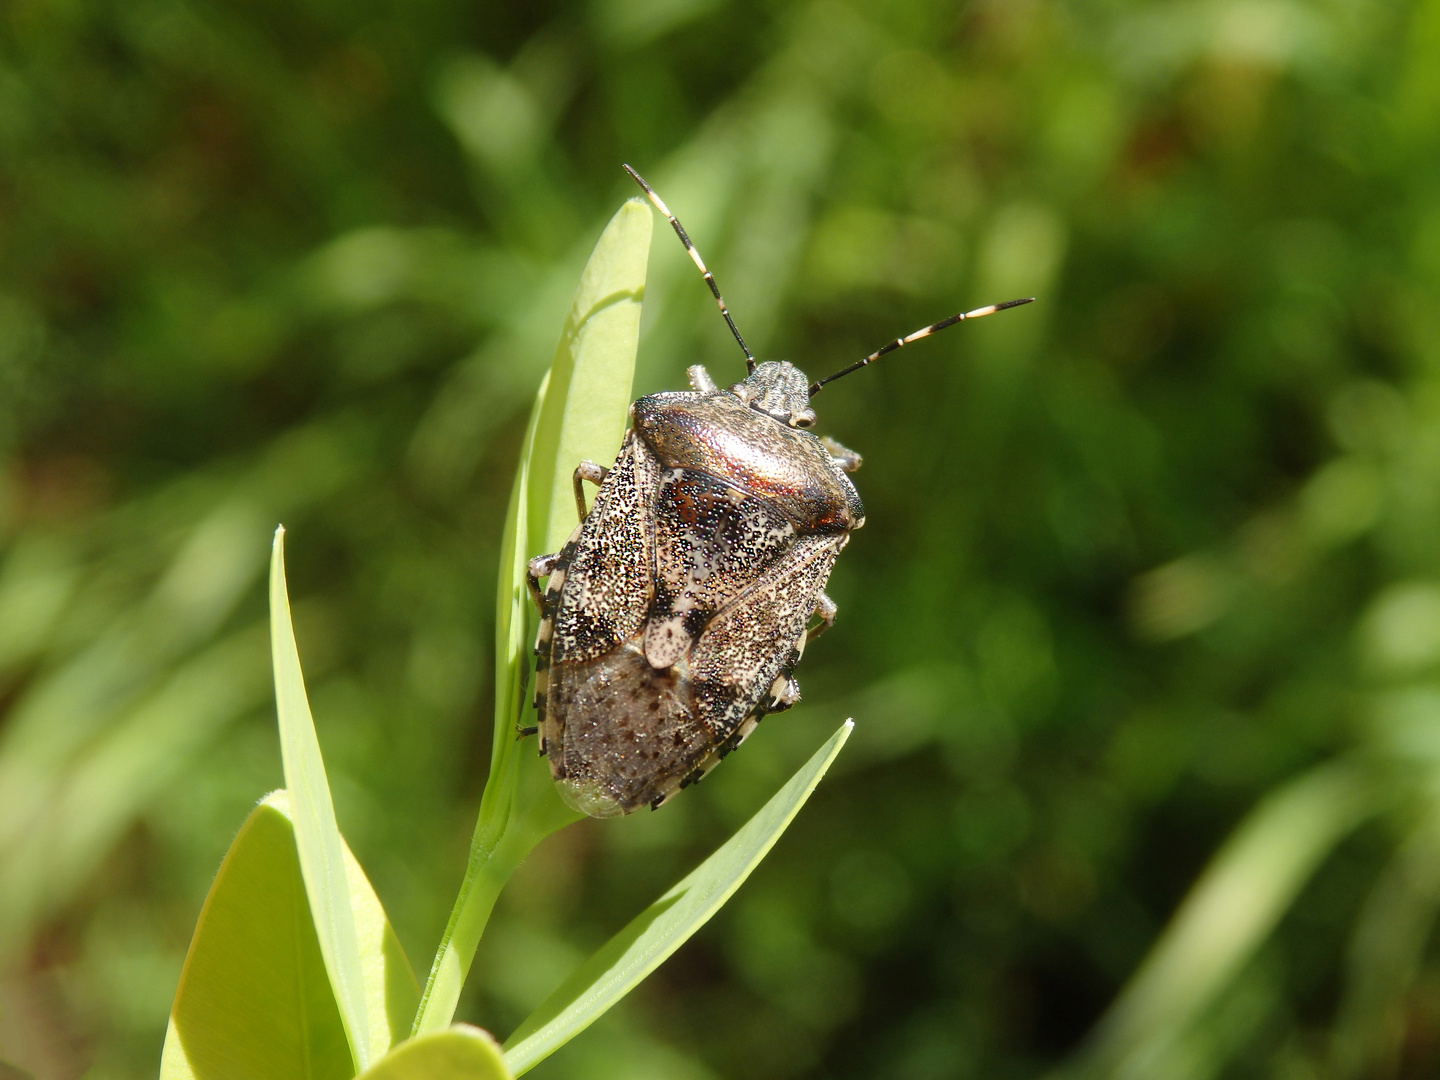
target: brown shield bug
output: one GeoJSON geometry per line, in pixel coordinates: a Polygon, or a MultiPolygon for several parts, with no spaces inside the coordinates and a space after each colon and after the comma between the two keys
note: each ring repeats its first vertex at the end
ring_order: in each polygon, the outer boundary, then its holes
{"type": "Polygon", "coordinates": [[[893,341],[837,373],[813,383],[790,362],[757,363],[737,329],[714,280],[678,220],[644,180],[627,165],[626,170],[670,223],[708,285],[746,360],[748,377],[723,390],[699,364],[688,369],[692,391],[654,394],[634,401],[621,452],[610,468],[582,461],[573,474],[580,524],[560,551],[529,560],[530,589],[540,612],[535,689],[540,744],[565,802],[589,816],[610,817],[659,804],[703,775],[746,738],[765,714],[789,708],[801,695],[792,673],[807,643],[834,622],[836,607],[823,591],[835,559],[864,520],[863,505],[847,474],[860,466],[860,455],[808,432],[816,419],[809,400],[827,383],[950,325],[1030,302],[1030,297],[960,313],[893,341]],[[583,480],[600,485],[593,507],[586,510],[583,480]]]}

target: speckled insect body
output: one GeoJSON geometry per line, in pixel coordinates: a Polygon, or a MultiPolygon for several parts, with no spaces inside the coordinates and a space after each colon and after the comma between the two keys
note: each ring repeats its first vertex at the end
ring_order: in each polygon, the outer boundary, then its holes
{"type": "Polygon", "coordinates": [[[683,240],[746,355],[749,377],[722,390],[699,365],[690,369],[692,391],[655,394],[633,402],[622,450],[610,469],[583,461],[574,474],[581,522],[560,552],[530,560],[531,590],[540,609],[535,686],[540,744],[565,802],[590,816],[611,817],[660,803],[697,780],[746,738],[765,714],[786,709],[800,698],[793,672],[808,641],[833,623],[836,609],[823,590],[837,556],[864,521],[863,505],[847,474],[860,466],[859,456],[806,430],[816,420],[808,400],[827,382],[948,325],[1024,301],[978,309],[896,340],[859,363],[813,385],[789,362],[755,363],[688,236],[653,191],[626,167],[683,240]],[[593,508],[585,510],[582,480],[600,484],[593,508]]]}

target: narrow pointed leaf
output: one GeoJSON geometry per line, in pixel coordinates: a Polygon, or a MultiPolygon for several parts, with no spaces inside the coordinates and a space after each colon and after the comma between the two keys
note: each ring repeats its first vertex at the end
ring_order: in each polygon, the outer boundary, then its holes
{"type": "Polygon", "coordinates": [[[484,1030],[469,1025],[458,1024],[443,1030],[429,1033],[403,1043],[360,1076],[357,1080],[512,1080],[498,1045],[484,1030]]]}
{"type": "Polygon", "coordinates": [[[652,210],[642,198],[632,198],[622,205],[600,237],[577,286],[541,400],[529,456],[527,540],[533,554],[558,550],[577,524],[572,478],[577,463],[587,458],[607,466],[618,453],[631,398],[635,357],[653,226],[652,210]]]}
{"type": "Polygon", "coordinates": [[[755,816],[700,866],[647,909],[589,959],[527,1018],[505,1044],[505,1061],[516,1075],[522,1074],[580,1032],[624,996],[704,924],[749,876],[798,813],[848,738],[853,725],[849,719],[755,816]]]}
{"type": "Polygon", "coordinates": [[[272,656],[284,776],[290,795],[301,869],[325,967],[331,982],[357,1070],[363,1070],[377,1054],[372,1041],[355,917],[351,907],[341,834],[336,821],[323,762],[304,685],[290,614],[284,567],[284,527],[276,530],[272,551],[270,590],[272,656]]]}
{"type": "MultiPolygon", "coordinates": [[[[263,1075],[268,1080],[321,1080],[353,1076],[351,1055],[309,911],[286,792],[274,792],[252,812],[232,844],[210,890],[189,949],[171,1013],[160,1071],[161,1080],[242,1080],[263,1075]]],[[[405,1034],[419,992],[412,970],[363,871],[347,849],[343,851],[352,905],[357,915],[362,963],[376,990],[370,1002],[373,1030],[384,1030],[397,1040],[405,1034]]]]}
{"type": "Polygon", "coordinates": [[[417,1034],[443,1028],[451,1020],[473,956],[495,900],[516,865],[541,838],[579,817],[559,800],[532,742],[519,743],[514,736],[525,708],[526,657],[532,642],[525,568],[530,557],[555,550],[576,524],[571,474],[582,457],[609,463],[618,451],[629,404],[653,219],[644,201],[631,199],[614,215],[600,236],[577,285],[551,368],[540,388],[529,424],[507,514],[497,586],[496,637],[496,704],[491,765],[472,843],[467,872],[432,967],[414,1029],[417,1034]]]}

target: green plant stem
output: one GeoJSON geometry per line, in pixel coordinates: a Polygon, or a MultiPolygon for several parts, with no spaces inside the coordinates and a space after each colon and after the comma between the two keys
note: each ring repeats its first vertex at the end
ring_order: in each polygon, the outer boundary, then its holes
{"type": "Polygon", "coordinates": [[[549,770],[528,754],[510,751],[491,776],[486,793],[480,813],[472,843],[466,873],[426,984],[412,1031],[414,1035],[445,1028],[452,1021],[466,977],[497,898],[519,864],[543,838],[581,816],[560,804],[550,785],[549,770]]]}
{"type": "Polygon", "coordinates": [[[474,955],[497,898],[514,871],[540,838],[511,817],[499,829],[482,815],[477,825],[466,873],[445,931],[420,1004],[412,1034],[416,1035],[446,1027],[452,1018],[474,955]]]}
{"type": "Polygon", "coordinates": [[[556,798],[548,768],[534,752],[525,753],[512,734],[513,722],[496,738],[498,758],[488,781],[472,843],[466,873],[430,973],[412,1031],[416,1035],[450,1025],[473,958],[497,898],[516,868],[543,838],[581,817],[556,798]]]}

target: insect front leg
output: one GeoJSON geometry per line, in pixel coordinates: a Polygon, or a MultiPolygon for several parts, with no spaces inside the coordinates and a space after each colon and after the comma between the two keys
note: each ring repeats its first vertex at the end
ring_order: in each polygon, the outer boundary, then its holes
{"type": "Polygon", "coordinates": [[[609,469],[588,460],[582,460],[574,471],[573,478],[574,489],[579,519],[583,522],[588,513],[586,505],[582,482],[587,480],[599,486],[609,474],[609,469]]]}
{"type": "Polygon", "coordinates": [[[817,598],[813,614],[821,620],[817,625],[807,631],[797,645],[786,664],[770,688],[770,701],[765,707],[765,712],[776,713],[788,709],[801,699],[801,690],[792,673],[794,665],[798,663],[803,647],[833,625],[838,609],[837,605],[822,591],[817,598]]]}
{"type": "Polygon", "coordinates": [[[822,621],[808,631],[806,638],[807,644],[834,625],[838,608],[834,601],[821,591],[817,599],[814,614],[822,621]]]}
{"type": "Polygon", "coordinates": [[[715,391],[717,386],[703,365],[696,364],[689,367],[687,373],[692,389],[702,393],[715,391]]]}
{"type": "Polygon", "coordinates": [[[835,460],[841,470],[847,473],[852,473],[858,470],[863,462],[861,455],[856,452],[845,447],[832,438],[825,437],[821,439],[822,444],[835,460]]]}
{"type": "Polygon", "coordinates": [[[559,553],[537,556],[529,560],[527,567],[527,576],[526,583],[533,600],[542,616],[545,611],[544,598],[539,585],[539,580],[550,575],[559,559],[559,553]]]}

